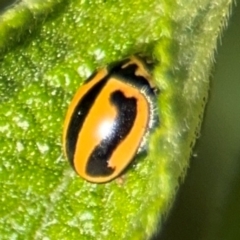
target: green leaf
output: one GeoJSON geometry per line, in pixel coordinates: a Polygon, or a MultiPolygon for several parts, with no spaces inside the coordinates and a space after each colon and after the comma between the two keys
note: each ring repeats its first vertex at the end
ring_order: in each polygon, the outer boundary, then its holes
{"type": "Polygon", "coordinates": [[[212,58],[220,30],[228,14],[229,0],[180,2],[136,0],[76,1],[38,1],[31,0],[18,3],[0,15],[0,50],[1,54],[0,71],[0,143],[1,163],[0,167],[1,197],[0,233],[3,239],[149,239],[156,230],[157,226],[170,207],[179,184],[179,179],[184,177],[192,147],[198,134],[209,87],[209,75],[212,64],[212,58]],[[75,91],[93,70],[136,52],[141,52],[155,57],[159,62],[154,69],[154,77],[161,91],[158,103],[161,125],[150,138],[148,155],[137,158],[133,165],[125,172],[123,185],[115,181],[99,185],[86,182],[75,174],[62,154],[61,140],[63,119],[69,103],[75,91]]]}

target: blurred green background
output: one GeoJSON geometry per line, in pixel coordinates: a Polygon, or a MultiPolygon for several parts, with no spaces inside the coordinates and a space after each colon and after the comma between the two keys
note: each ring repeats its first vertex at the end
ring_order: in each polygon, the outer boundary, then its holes
{"type": "MultiPolygon", "coordinates": [[[[228,26],[223,32],[223,36],[219,42],[216,54],[216,63],[213,68],[211,79],[211,84],[210,95],[207,107],[200,137],[194,150],[194,156],[191,161],[186,178],[179,190],[176,201],[160,234],[153,239],[166,240],[231,240],[240,239],[240,0],[238,6],[234,6],[228,26]]],[[[0,0],[0,11],[5,8],[7,4],[11,4],[16,1],[0,0]]]]}
{"type": "Polygon", "coordinates": [[[20,0],[0,0],[0,14],[2,10],[3,11],[7,8],[11,6],[13,4],[19,1],[20,0]]]}
{"type": "Polygon", "coordinates": [[[192,157],[185,181],[180,188],[174,206],[168,217],[161,234],[154,239],[169,240],[240,240],[240,0],[237,5],[233,6],[231,15],[228,27],[224,30],[215,55],[216,62],[213,68],[211,79],[210,95],[206,110],[201,133],[194,150],[194,157],[192,157]]]}

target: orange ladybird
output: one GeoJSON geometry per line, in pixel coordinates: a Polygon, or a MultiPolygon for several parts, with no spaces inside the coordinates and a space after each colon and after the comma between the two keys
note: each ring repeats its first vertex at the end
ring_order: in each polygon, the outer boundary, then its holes
{"type": "Polygon", "coordinates": [[[151,71],[153,64],[138,56],[132,56],[128,58],[111,64],[107,67],[93,73],[79,89],[70,104],[66,116],[63,134],[63,143],[65,154],[71,164],[75,170],[80,176],[88,181],[98,183],[102,183],[110,181],[119,176],[133,160],[137,154],[143,150],[145,145],[145,139],[149,132],[157,126],[159,122],[156,100],[158,91],[152,80],[151,71]]]}

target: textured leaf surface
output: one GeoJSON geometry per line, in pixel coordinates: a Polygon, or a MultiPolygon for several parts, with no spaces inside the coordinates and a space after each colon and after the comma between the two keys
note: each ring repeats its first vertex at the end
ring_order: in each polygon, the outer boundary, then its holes
{"type": "Polygon", "coordinates": [[[206,1],[185,3],[162,1],[101,1],[73,1],[55,2],[25,1],[6,11],[0,17],[0,48],[1,52],[0,73],[0,108],[1,112],[0,125],[0,149],[1,157],[0,174],[1,190],[0,231],[3,239],[19,238],[30,239],[104,239],[148,239],[156,229],[157,224],[172,202],[177,187],[179,178],[183,176],[187,167],[192,145],[195,141],[209,87],[208,78],[217,37],[228,12],[229,1],[206,1]],[[61,146],[61,136],[63,119],[71,97],[82,82],[94,69],[137,52],[155,55],[159,62],[156,66],[154,76],[161,90],[159,101],[159,111],[161,118],[161,126],[149,140],[149,156],[136,159],[135,163],[126,173],[124,181],[121,185],[115,181],[101,185],[88,183],[76,176],[63,156],[61,146]]]}

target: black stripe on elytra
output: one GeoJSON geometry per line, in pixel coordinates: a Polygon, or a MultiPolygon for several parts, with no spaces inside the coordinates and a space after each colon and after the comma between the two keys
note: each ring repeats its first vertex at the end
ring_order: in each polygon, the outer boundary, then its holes
{"type": "Polygon", "coordinates": [[[95,177],[106,176],[110,175],[114,172],[113,168],[108,167],[108,163],[113,153],[118,146],[127,136],[132,128],[136,118],[137,112],[137,99],[133,97],[129,98],[125,97],[123,93],[119,90],[113,92],[110,97],[110,101],[116,108],[117,112],[117,116],[112,127],[111,132],[106,138],[102,140],[98,146],[96,146],[89,158],[86,168],[87,174],[95,177]]]}
{"type": "Polygon", "coordinates": [[[94,103],[95,100],[105,85],[108,80],[108,76],[107,76],[95,84],[82,98],[76,106],[72,115],[71,119],[69,123],[69,126],[66,137],[66,153],[69,161],[74,168],[74,166],[73,161],[76,148],[77,141],[79,132],[80,132],[83,124],[87,115],[91,108],[94,103]]]}
{"type": "Polygon", "coordinates": [[[149,115],[150,116],[149,121],[151,121],[151,125],[149,125],[149,130],[155,129],[156,126],[159,126],[160,120],[159,121],[159,116],[156,112],[158,107],[157,106],[157,101],[158,89],[156,88],[152,88],[148,80],[142,76],[136,75],[136,72],[138,67],[135,63],[129,64],[127,67],[123,68],[121,67],[128,62],[128,59],[121,61],[121,64],[114,64],[110,65],[109,70],[109,75],[114,76],[118,79],[120,79],[130,85],[140,90],[147,100],[150,108],[149,115]]]}

